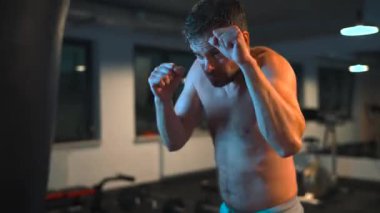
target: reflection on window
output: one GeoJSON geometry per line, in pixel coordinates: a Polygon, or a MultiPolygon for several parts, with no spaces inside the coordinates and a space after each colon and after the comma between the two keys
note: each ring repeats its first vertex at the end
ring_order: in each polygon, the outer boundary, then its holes
{"type": "MultiPolygon", "coordinates": [[[[162,63],[168,62],[172,62],[178,65],[184,66],[187,73],[195,58],[191,52],[172,50],[165,50],[157,48],[138,46],[136,46],[134,50],[135,51],[134,58],[135,82],[135,91],[136,133],[137,136],[146,136],[157,135],[158,131],[156,125],[156,121],[154,103],[154,99],[148,84],[148,78],[151,72],[154,68],[162,63]]],[[[177,90],[174,96],[174,102],[178,97],[183,88],[183,84],[177,90]]]]}
{"type": "Polygon", "coordinates": [[[351,118],[352,99],[353,93],[353,75],[345,69],[322,67],[319,70],[319,93],[320,111],[325,114],[333,114],[337,116],[341,119],[347,119],[351,118]]]}
{"type": "Polygon", "coordinates": [[[303,95],[304,95],[303,80],[303,67],[300,63],[290,62],[291,65],[294,71],[296,77],[297,87],[297,95],[298,101],[301,107],[303,107],[304,103],[303,104],[304,100],[303,95]]]}
{"type": "Polygon", "coordinates": [[[91,62],[91,42],[87,41],[70,39],[65,39],[62,49],[60,69],[58,104],[56,120],[56,124],[55,139],[56,143],[90,140],[98,138],[98,115],[97,104],[94,102],[97,96],[95,85],[96,80],[91,62]]]}

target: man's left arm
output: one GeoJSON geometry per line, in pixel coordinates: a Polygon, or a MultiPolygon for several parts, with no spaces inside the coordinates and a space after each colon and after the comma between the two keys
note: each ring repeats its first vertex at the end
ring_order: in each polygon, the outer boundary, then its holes
{"type": "Polygon", "coordinates": [[[305,121],[300,109],[297,99],[296,86],[296,81],[293,69],[283,57],[272,51],[266,51],[258,55],[257,59],[253,58],[239,66],[244,76],[246,84],[254,106],[259,129],[261,133],[269,144],[275,149],[280,156],[285,157],[294,155],[301,149],[302,143],[302,135],[305,128],[305,121]]]}
{"type": "Polygon", "coordinates": [[[297,99],[296,82],[294,72],[287,60],[274,51],[267,48],[261,48],[262,51],[250,53],[249,42],[244,39],[243,33],[235,26],[215,30],[213,39],[209,42],[216,47],[227,57],[235,62],[240,68],[243,74],[255,111],[259,129],[262,135],[275,151],[282,157],[286,157],[294,155],[301,149],[302,143],[302,135],[305,128],[305,121],[300,109],[297,99]]]}

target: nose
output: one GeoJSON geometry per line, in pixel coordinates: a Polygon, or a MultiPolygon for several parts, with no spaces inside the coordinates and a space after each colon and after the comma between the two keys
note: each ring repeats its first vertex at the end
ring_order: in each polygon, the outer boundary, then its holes
{"type": "Polygon", "coordinates": [[[215,64],[212,59],[208,58],[204,60],[204,70],[206,73],[210,73],[214,71],[215,69],[215,64]]]}

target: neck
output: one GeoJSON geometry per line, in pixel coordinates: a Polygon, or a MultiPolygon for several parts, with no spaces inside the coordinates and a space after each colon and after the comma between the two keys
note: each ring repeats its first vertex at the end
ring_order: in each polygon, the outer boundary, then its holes
{"type": "Polygon", "coordinates": [[[238,70],[234,76],[233,75],[233,80],[229,83],[223,87],[225,91],[229,96],[233,96],[239,94],[240,94],[240,92],[244,91],[244,90],[246,87],[243,74],[242,74],[241,70],[238,70]]]}

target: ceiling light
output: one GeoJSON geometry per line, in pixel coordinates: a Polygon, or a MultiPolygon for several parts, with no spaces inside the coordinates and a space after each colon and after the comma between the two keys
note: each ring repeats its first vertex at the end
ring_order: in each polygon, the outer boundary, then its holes
{"type": "Polygon", "coordinates": [[[349,71],[355,73],[365,72],[369,71],[369,67],[368,65],[356,64],[357,65],[353,65],[349,66],[349,71]]]}
{"type": "Polygon", "coordinates": [[[350,27],[348,27],[341,29],[340,34],[346,36],[360,36],[374,34],[379,32],[379,31],[378,27],[374,26],[360,25],[359,23],[358,25],[350,27]]]}
{"type": "Polygon", "coordinates": [[[77,65],[75,69],[76,69],[77,72],[82,72],[86,71],[86,66],[84,65],[77,65]]]}
{"type": "Polygon", "coordinates": [[[376,26],[365,25],[363,22],[363,19],[362,10],[358,10],[357,13],[357,24],[353,26],[347,27],[344,28],[340,30],[340,34],[344,36],[361,36],[374,34],[379,32],[379,28],[376,26]]]}

